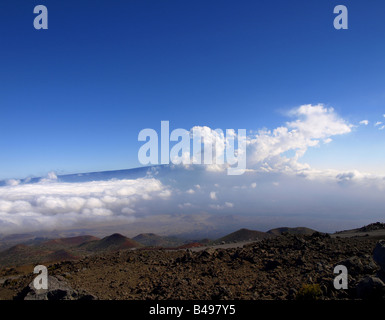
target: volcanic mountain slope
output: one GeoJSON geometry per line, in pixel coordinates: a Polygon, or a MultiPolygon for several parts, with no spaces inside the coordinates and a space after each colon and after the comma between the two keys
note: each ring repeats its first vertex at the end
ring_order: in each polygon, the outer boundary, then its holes
{"type": "Polygon", "coordinates": [[[39,264],[49,262],[68,260],[75,260],[90,255],[101,252],[111,252],[126,249],[139,248],[143,246],[143,245],[120,234],[114,234],[101,239],[89,235],[66,238],[62,238],[44,241],[37,244],[29,245],[19,244],[1,252],[0,253],[0,266],[17,266],[31,264],[39,264]]]}
{"type": "Polygon", "coordinates": [[[347,232],[351,233],[356,232],[356,233],[363,232],[368,232],[381,230],[385,230],[385,223],[377,222],[376,223],[372,223],[368,225],[358,228],[354,229],[341,231],[335,233],[343,233],[347,232]]]}
{"type": "Polygon", "coordinates": [[[79,245],[85,244],[91,241],[96,241],[100,239],[92,236],[79,236],[75,237],[38,241],[34,242],[28,241],[27,244],[18,244],[10,248],[0,252],[0,266],[14,266],[30,264],[36,264],[48,262],[67,260],[74,260],[85,255],[79,248],[78,250],[79,245]]]}
{"type": "Polygon", "coordinates": [[[35,246],[50,240],[55,240],[67,238],[69,239],[73,238],[75,242],[77,237],[81,243],[83,236],[87,241],[88,234],[94,234],[93,231],[95,230],[79,229],[74,229],[72,230],[66,230],[38,231],[29,233],[19,234],[10,234],[0,237],[0,251],[3,251],[12,247],[18,244],[32,245],[35,246]]]}
{"type": "Polygon", "coordinates": [[[174,237],[166,237],[162,236],[152,233],[143,233],[138,235],[131,239],[145,246],[150,247],[174,247],[179,246],[184,244],[185,243],[181,240],[174,237]]]}
{"type": "Polygon", "coordinates": [[[93,236],[87,235],[83,236],[79,236],[66,238],[62,238],[49,240],[46,241],[41,243],[42,246],[46,246],[51,248],[56,247],[62,247],[66,248],[76,246],[87,243],[87,242],[101,240],[98,238],[93,236]]]}
{"type": "Polygon", "coordinates": [[[303,227],[297,227],[293,228],[287,227],[282,227],[278,228],[275,228],[268,231],[266,232],[273,235],[282,235],[283,233],[287,233],[295,235],[310,235],[318,231],[309,228],[303,227]]]}
{"type": "Polygon", "coordinates": [[[213,242],[218,243],[224,242],[228,243],[230,242],[251,241],[260,240],[273,237],[273,236],[265,232],[251,230],[243,228],[237,231],[218,239],[213,242]]]}
{"type": "Polygon", "coordinates": [[[385,230],[385,223],[376,222],[365,226],[358,229],[357,230],[361,232],[367,232],[381,230],[385,230]]]}
{"type": "Polygon", "coordinates": [[[376,222],[359,228],[347,230],[339,231],[331,235],[334,237],[370,237],[374,238],[381,239],[385,236],[385,223],[377,222],[376,222]]]}
{"type": "Polygon", "coordinates": [[[1,237],[0,242],[0,251],[3,251],[12,247],[18,244],[24,243],[22,244],[24,244],[28,242],[33,242],[36,237],[34,235],[30,234],[10,234],[12,235],[8,235],[1,237]]]}
{"type": "Polygon", "coordinates": [[[38,246],[30,246],[22,244],[19,244],[1,252],[0,253],[0,267],[9,266],[18,266],[22,265],[35,264],[33,265],[49,262],[65,260],[71,260],[76,259],[76,255],[67,250],[63,249],[58,249],[54,250],[38,246]]]}
{"type": "Polygon", "coordinates": [[[92,241],[86,243],[79,246],[79,248],[84,249],[87,251],[96,252],[117,251],[117,250],[137,248],[143,247],[143,245],[135,241],[120,234],[116,233],[99,240],[92,241]]]}

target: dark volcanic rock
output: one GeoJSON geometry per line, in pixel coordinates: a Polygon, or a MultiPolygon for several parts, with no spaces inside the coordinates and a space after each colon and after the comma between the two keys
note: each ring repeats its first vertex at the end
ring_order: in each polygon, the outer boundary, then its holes
{"type": "MultiPolygon", "coordinates": [[[[50,292],[34,292],[31,285],[25,288],[32,278],[8,279],[0,288],[17,293],[19,299],[90,299],[96,298],[80,290],[86,290],[101,299],[144,300],[185,299],[189,300],[238,299],[252,300],[257,299],[295,299],[302,295],[312,298],[327,300],[333,299],[367,299],[383,297],[383,291],[385,274],[372,259],[373,250],[379,240],[371,238],[332,238],[322,233],[315,233],[311,235],[284,235],[252,243],[236,248],[212,248],[197,250],[124,250],[116,252],[102,252],[78,261],[69,261],[56,264],[52,266],[50,275],[55,277],[56,285],[51,283],[50,292]],[[348,290],[338,290],[334,288],[333,282],[335,275],[333,269],[336,264],[344,264],[348,269],[348,290]]],[[[377,263],[380,262],[382,241],[375,251],[377,263]]]]}
{"type": "Polygon", "coordinates": [[[372,276],[368,276],[358,283],[357,288],[357,297],[361,299],[383,299],[385,296],[385,284],[377,277],[372,276]]]}
{"type": "Polygon", "coordinates": [[[373,258],[376,263],[380,266],[383,271],[385,271],[385,240],[380,240],[377,244],[373,252],[373,258]]]}
{"type": "Polygon", "coordinates": [[[270,259],[271,260],[266,260],[265,263],[265,270],[268,271],[276,269],[280,264],[280,262],[276,260],[270,259]]]}
{"type": "Polygon", "coordinates": [[[357,256],[352,256],[354,257],[349,257],[349,258],[339,262],[335,265],[341,265],[345,266],[348,270],[350,275],[354,275],[355,276],[363,273],[365,269],[365,268],[362,262],[357,256]]]}

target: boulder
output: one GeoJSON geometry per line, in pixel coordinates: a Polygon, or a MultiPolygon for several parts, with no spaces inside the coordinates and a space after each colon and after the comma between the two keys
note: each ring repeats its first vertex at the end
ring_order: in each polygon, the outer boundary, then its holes
{"type": "Polygon", "coordinates": [[[377,277],[373,276],[368,276],[359,282],[356,289],[357,291],[357,297],[361,299],[383,299],[385,295],[385,285],[383,281],[377,277]]]}
{"type": "Polygon", "coordinates": [[[362,262],[357,256],[353,256],[346,259],[337,263],[336,265],[341,265],[345,266],[348,270],[348,273],[351,275],[356,276],[361,274],[364,273],[365,268],[362,262]]]}
{"type": "Polygon", "coordinates": [[[376,263],[380,266],[383,271],[385,271],[385,240],[380,240],[377,244],[373,252],[373,258],[376,263]]]}

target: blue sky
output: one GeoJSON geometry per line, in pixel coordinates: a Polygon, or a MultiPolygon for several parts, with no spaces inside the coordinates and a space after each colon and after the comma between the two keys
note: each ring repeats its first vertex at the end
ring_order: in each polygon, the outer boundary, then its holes
{"type": "Polygon", "coordinates": [[[335,1],[316,0],[268,1],[131,1],[57,1],[5,0],[0,2],[0,112],[0,179],[45,175],[49,171],[66,173],[121,169],[139,166],[137,151],[141,144],[137,140],[138,132],[145,127],[160,130],[160,120],[169,120],[172,128],[190,128],[197,125],[218,128],[273,129],[291,120],[284,113],[303,104],[322,104],[333,107],[340,116],[356,126],[364,118],[370,121],[369,126],[357,126],[349,134],[334,138],[332,143],[308,150],[303,159],[314,167],[348,170],[356,169],[385,173],[385,132],[372,125],[377,121],[385,121],[385,42],[385,2],[379,0],[368,2],[363,0],[335,1]],[[333,27],[333,7],[343,3],[349,8],[349,30],[336,31],[333,27]],[[49,29],[37,31],[33,27],[33,7],[39,4],[47,5],[49,13],[49,29]]]}

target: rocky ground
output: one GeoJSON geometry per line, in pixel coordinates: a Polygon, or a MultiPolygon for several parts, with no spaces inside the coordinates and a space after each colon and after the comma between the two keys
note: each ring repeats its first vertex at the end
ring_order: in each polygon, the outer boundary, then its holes
{"type": "MultiPolygon", "coordinates": [[[[127,250],[85,258],[81,260],[56,263],[48,267],[49,275],[67,285],[69,291],[52,297],[67,299],[189,299],[258,299],[262,300],[271,299],[287,300],[296,299],[349,299],[366,298],[371,299],[384,297],[384,276],[380,268],[385,266],[384,252],[385,243],[378,245],[373,259],[373,252],[379,240],[371,237],[343,238],[333,238],[326,234],[316,233],[312,235],[285,235],[252,243],[240,248],[211,248],[201,251],[181,250],[177,251],[159,250],[127,250]],[[334,266],[340,264],[345,265],[348,269],[349,288],[345,290],[336,290],[333,285],[334,273],[334,266]]],[[[31,272],[8,269],[1,272],[0,278],[7,274],[8,279],[0,283],[0,298],[5,299],[20,298],[31,297],[31,289],[26,289],[35,275],[31,272]]]]}

